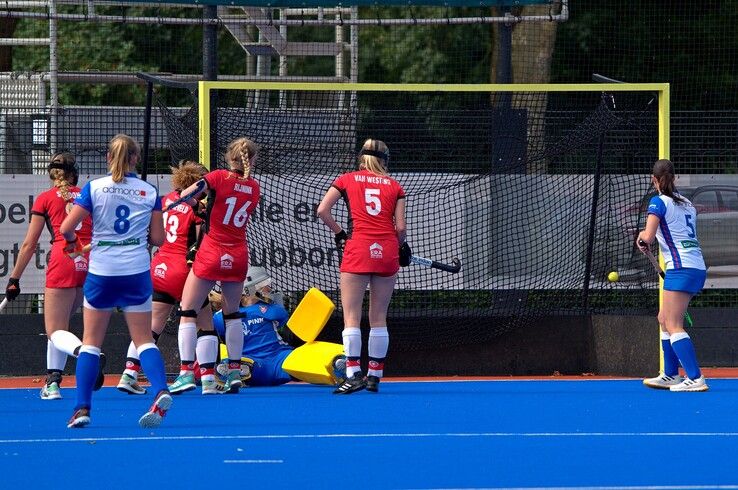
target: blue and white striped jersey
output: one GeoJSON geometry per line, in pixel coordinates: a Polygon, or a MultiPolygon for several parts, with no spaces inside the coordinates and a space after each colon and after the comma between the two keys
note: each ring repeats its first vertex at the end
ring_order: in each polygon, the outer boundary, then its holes
{"type": "Polygon", "coordinates": [[[691,268],[705,270],[706,268],[702,253],[697,236],[696,225],[696,211],[691,202],[682,196],[685,202],[675,203],[673,199],[665,195],[657,195],[652,198],[649,204],[648,213],[659,217],[659,227],[656,234],[661,253],[664,259],[666,269],[672,269],[691,268]]]}
{"type": "Polygon", "coordinates": [[[152,211],[161,209],[161,204],[157,189],[131,172],[121,183],[116,183],[108,176],[90,181],[83,188],[75,203],[88,210],[92,217],[92,247],[89,264],[89,273],[102,276],[118,276],[138,274],[150,270],[150,259],[148,249],[148,237],[152,211]]]}

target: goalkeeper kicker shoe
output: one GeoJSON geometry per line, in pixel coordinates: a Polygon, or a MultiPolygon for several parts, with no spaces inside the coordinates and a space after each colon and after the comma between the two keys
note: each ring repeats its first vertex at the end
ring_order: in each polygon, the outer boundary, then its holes
{"type": "Polygon", "coordinates": [[[136,378],[128,374],[124,373],[121,377],[120,381],[117,385],[117,389],[128,394],[133,395],[141,395],[146,394],[147,390],[140,386],[136,378]]]}
{"type": "Polygon", "coordinates": [[[695,392],[708,391],[709,388],[705,381],[704,375],[696,379],[685,378],[681,383],[671,386],[669,389],[674,392],[695,392]]]}
{"type": "Polygon", "coordinates": [[[169,392],[172,394],[179,394],[184,393],[188,391],[194,390],[196,388],[194,376],[194,372],[189,371],[184,374],[180,374],[169,387],[169,392]]]}
{"type": "Polygon", "coordinates": [[[643,380],[643,384],[648,387],[656,389],[668,389],[672,386],[680,384],[683,380],[682,376],[677,375],[673,376],[668,375],[661,373],[660,375],[652,378],[648,378],[643,380]]]}
{"type": "Polygon", "coordinates": [[[366,388],[366,382],[364,378],[362,373],[360,371],[355,373],[352,377],[345,380],[340,384],[337,387],[333,392],[335,394],[348,394],[362,390],[366,388]]]}
{"type": "Polygon", "coordinates": [[[143,428],[154,428],[159,426],[167,412],[170,408],[173,400],[170,394],[167,390],[161,390],[157,395],[154,402],[147,413],[144,414],[139,420],[139,425],[143,428]]]}

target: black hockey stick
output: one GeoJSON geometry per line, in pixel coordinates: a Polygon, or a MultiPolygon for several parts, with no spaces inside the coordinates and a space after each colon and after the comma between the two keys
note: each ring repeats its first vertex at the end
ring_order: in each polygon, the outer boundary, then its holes
{"type": "MultiPolygon", "coordinates": [[[[661,268],[656,258],[653,254],[650,249],[646,248],[646,249],[643,253],[647,256],[652,265],[662,280],[665,279],[665,272],[661,268]]],[[[693,327],[693,321],[688,311],[685,311],[684,320],[688,327],[693,327]]],[[[646,247],[648,247],[647,243],[639,239],[639,245],[646,247]]]]}
{"type": "Polygon", "coordinates": [[[186,201],[187,201],[201,193],[204,189],[206,185],[205,180],[201,179],[196,182],[196,187],[194,191],[186,195],[182,195],[176,200],[171,203],[166,207],[165,211],[169,211],[178,205],[186,201]]]}
{"type": "Polygon", "coordinates": [[[443,263],[430,259],[413,255],[410,258],[410,262],[414,264],[420,265],[425,267],[437,269],[452,273],[458,273],[461,268],[461,264],[460,260],[456,258],[452,259],[452,265],[447,264],[443,263]]]}

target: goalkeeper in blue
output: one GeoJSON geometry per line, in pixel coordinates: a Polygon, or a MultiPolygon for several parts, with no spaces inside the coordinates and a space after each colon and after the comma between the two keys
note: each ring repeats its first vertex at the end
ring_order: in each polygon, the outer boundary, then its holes
{"type": "Polygon", "coordinates": [[[700,369],[692,340],[684,328],[684,316],[691,299],[703,289],[706,278],[706,268],[697,236],[696,210],[690,201],[678,193],[675,187],[675,170],[671,161],[662,158],[654,164],[651,180],[658,194],[650,200],[645,229],[638,235],[637,246],[644,253],[650,253],[650,246],[656,239],[665,264],[665,275],[663,285],[663,300],[657,317],[661,328],[661,344],[663,349],[664,371],[657,376],[643,380],[644,385],[652,388],[676,391],[707,391],[708,387],[700,369]],[[678,370],[680,362],[686,374],[686,378],[681,377],[678,370]]]}
{"type": "MultiPolygon", "coordinates": [[[[272,289],[270,276],[264,268],[251,266],[246,280],[239,312],[243,315],[242,320],[244,335],[244,343],[242,359],[242,381],[244,385],[259,386],[278,386],[299,379],[292,376],[284,368],[285,360],[297,350],[282,337],[289,315],[282,303],[281,294],[272,289]]],[[[332,385],[345,376],[345,358],[342,354],[342,345],[335,344],[335,349],[325,350],[325,346],[333,346],[334,344],[322,343],[322,349],[310,352],[309,347],[307,356],[300,359],[307,359],[307,364],[314,363],[321,366],[331,365],[331,375],[322,377],[314,374],[303,381],[332,385]]],[[[225,329],[222,310],[214,313],[213,324],[219,337],[224,339],[225,329]]],[[[209,297],[214,309],[220,305],[221,299],[216,287],[209,297]]],[[[227,381],[219,384],[219,392],[230,392],[227,381]]],[[[221,372],[227,360],[221,359],[218,369],[219,377],[225,379],[221,372]]],[[[221,355],[225,356],[225,349],[221,348],[221,355]]]]}

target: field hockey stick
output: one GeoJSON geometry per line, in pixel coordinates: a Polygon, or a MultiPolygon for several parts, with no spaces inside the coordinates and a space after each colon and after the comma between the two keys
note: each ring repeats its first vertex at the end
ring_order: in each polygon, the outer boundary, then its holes
{"type": "Polygon", "coordinates": [[[0,312],[2,312],[8,303],[8,300],[6,296],[0,303],[0,312]]]}
{"type": "MultiPolygon", "coordinates": [[[[660,279],[665,279],[665,272],[661,268],[656,258],[653,254],[650,249],[646,248],[644,253],[648,258],[654,268],[658,274],[662,278],[660,279]]],[[[693,326],[693,321],[688,311],[685,311],[684,318],[685,321],[689,327],[693,326]]],[[[647,247],[649,245],[645,242],[639,239],[639,245],[647,247]]]]}
{"type": "Polygon", "coordinates": [[[452,259],[452,265],[447,264],[443,263],[430,259],[413,255],[410,258],[410,262],[414,264],[420,265],[425,267],[437,269],[452,273],[458,273],[461,267],[461,263],[459,259],[456,258],[452,259]]]}
{"type": "Polygon", "coordinates": [[[205,180],[201,179],[196,182],[196,187],[194,191],[186,195],[181,196],[176,200],[168,205],[165,211],[169,211],[178,205],[193,198],[199,194],[203,191],[206,185],[205,180]]]}

